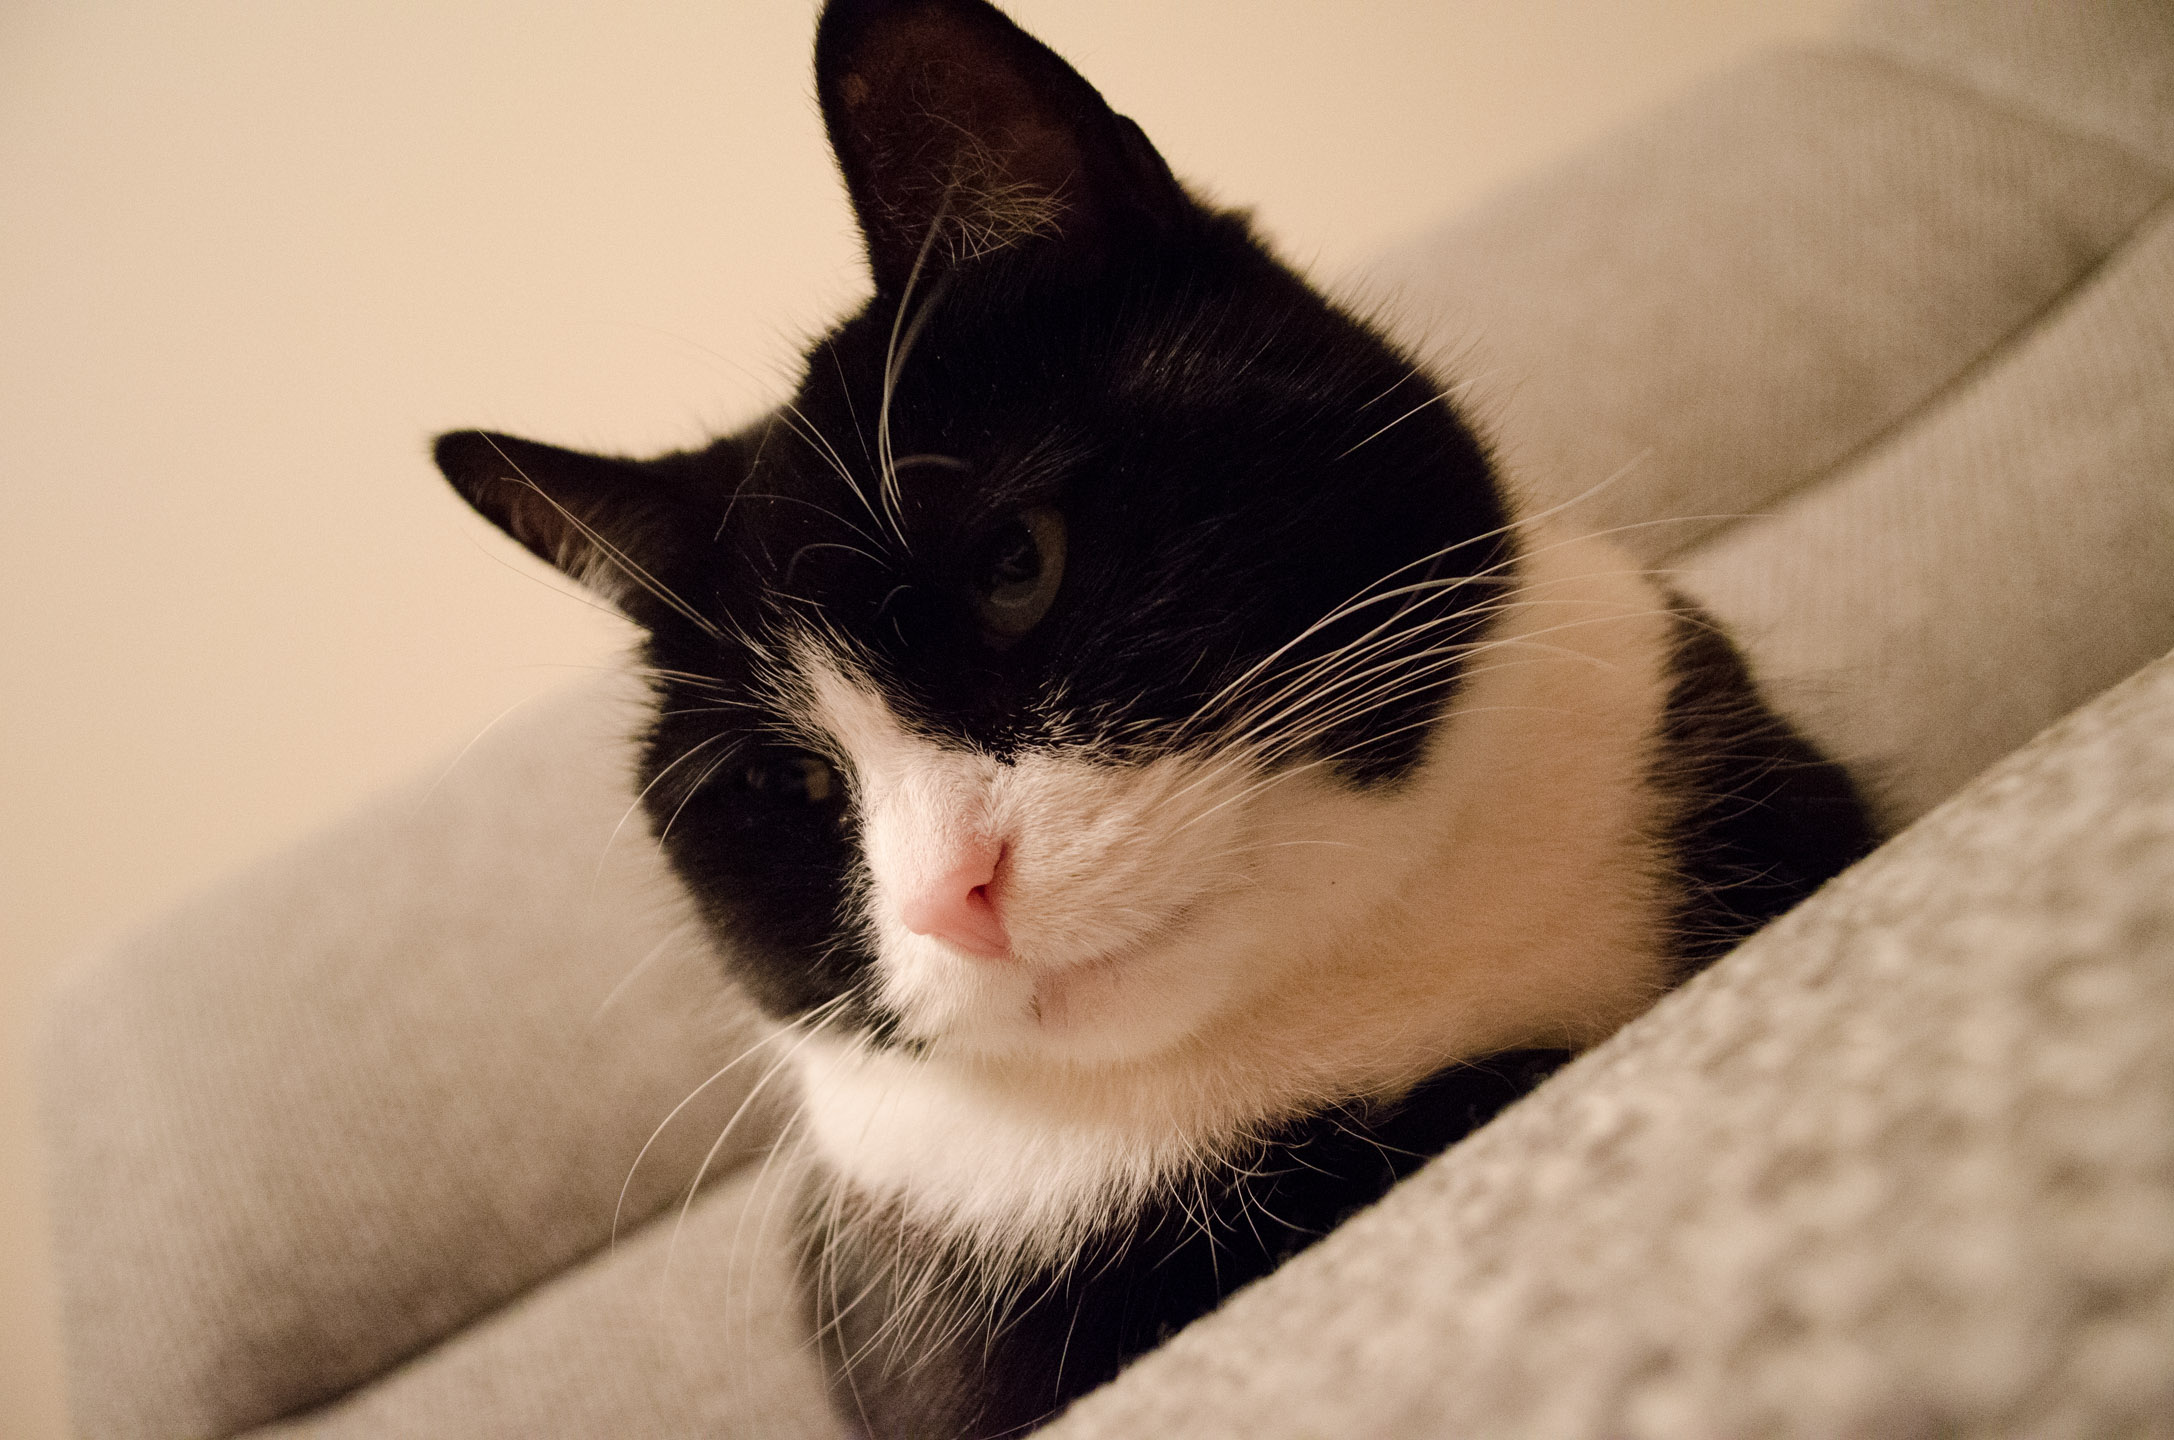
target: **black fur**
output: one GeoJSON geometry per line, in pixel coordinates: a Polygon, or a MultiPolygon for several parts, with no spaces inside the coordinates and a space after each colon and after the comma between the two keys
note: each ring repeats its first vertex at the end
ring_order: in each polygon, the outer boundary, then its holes
{"type": "Polygon", "coordinates": [[[1672,920],[1681,979],[1704,967],[1872,850],[1878,841],[1853,782],[1761,700],[1745,662],[1724,631],[1689,602],[1677,597],[1670,668],[1673,679],[1653,774],[1658,788],[1680,801],[1663,848],[1675,859],[1680,895],[1672,920]]]}
{"type": "MultiPolygon", "coordinates": [[[[1263,737],[1308,734],[1292,758],[1330,757],[1352,784],[1393,786],[1415,763],[1458,672],[1425,656],[1481,629],[1485,608],[1511,585],[1506,514],[1481,445],[1417,365],[1273,260],[1238,216],[1200,208],[1137,154],[1137,129],[1104,108],[1078,137],[1099,190],[1066,194],[1065,230],[962,259],[933,248],[910,296],[894,218],[864,216],[879,292],[813,348],[794,401],[776,416],[704,450],[642,462],[595,457],[475,431],[440,438],[438,463],[469,501],[548,561],[619,578],[620,605],[647,629],[660,702],[638,779],[659,834],[759,1000],[788,1018],[845,995],[849,1016],[880,1035],[889,1020],[855,989],[871,958],[856,920],[841,907],[857,862],[849,814],[769,805],[743,781],[800,742],[778,734],[757,654],[807,630],[846,638],[895,709],[926,733],[1006,757],[1028,746],[1069,745],[1118,761],[1162,754],[1181,727],[1212,737],[1211,696],[1325,615],[1373,587],[1434,587],[1362,610],[1282,653],[1256,694],[1397,614],[1403,636],[1369,659],[1386,673],[1403,659],[1413,676],[1378,708],[1313,733],[1314,711],[1294,706],[1263,737]],[[987,533],[1022,509],[1048,505],[1066,515],[1072,555],[1053,611],[1029,638],[992,649],[973,620],[967,569],[987,533]],[[887,413],[902,488],[895,516],[882,504],[879,424],[890,361],[910,337],[887,413]]],[[[863,31],[945,24],[972,37],[947,50],[1036,68],[1055,61],[979,0],[865,1],[826,10],[819,54],[859,59],[882,45],[863,31]]],[[[1070,113],[1101,100],[1075,76],[1063,96],[1070,113]]],[[[902,81],[894,100],[917,114],[930,97],[902,81]]],[[[817,86],[832,110],[842,79],[824,71],[817,86]]],[[[909,159],[941,170],[925,136],[909,159]]],[[[978,89],[950,61],[946,89],[978,89]]],[[[852,139],[839,137],[849,182],[857,172],[852,139]]]]}
{"type": "MultiPolygon", "coordinates": [[[[606,589],[645,630],[657,701],[638,776],[651,823],[742,983],[778,1019],[811,1015],[892,1044],[894,1023],[868,985],[874,957],[852,901],[862,863],[848,790],[809,781],[812,741],[780,722],[779,660],[805,636],[845,650],[909,726],[1004,759],[1030,748],[1066,748],[1116,765],[1214,741],[1248,717],[1214,698],[1256,664],[1268,690],[1394,617],[1370,663],[1388,684],[1378,706],[1339,715],[1334,692],[1294,706],[1259,737],[1362,788],[1401,785],[1460,680],[1441,647],[1475,637],[1518,580],[1506,508],[1482,445],[1419,366],[1276,263],[1237,216],[1196,205],[1140,133],[1067,66],[981,0],[831,0],[818,27],[817,92],[868,248],[874,298],[814,346],[790,405],[705,449],[643,461],[596,457],[478,431],[441,437],[437,460],[462,495],[536,554],[606,589]],[[1060,512],[1070,539],[1063,581],[1041,623],[998,644],[975,617],[976,567],[1003,526],[1036,508],[1060,512]],[[1412,587],[1307,634],[1356,597],[1412,587]]],[[[902,1245],[962,1288],[974,1260],[882,1213],[863,1213],[812,1261],[817,1316],[845,1396],[879,1436],[997,1435],[1030,1425],[1338,1223],[1534,1085],[1567,1057],[1537,1050],[1444,1070],[1393,1104],[1337,1109],[1283,1126],[1238,1168],[1111,1223],[1069,1267],[1014,1279],[1009,1302],[928,1348],[919,1343],[943,1317],[883,1280],[902,1245]]],[[[1668,822],[1683,895],[1674,919],[1683,974],[1705,963],[1870,847],[1850,783],[1764,707],[1727,639],[1685,610],[1654,778],[1681,802],[1668,822]]]]}
{"type": "MultiPolygon", "coordinates": [[[[980,1440],[1021,1433],[1112,1377],[1127,1363],[1305,1248],[1536,1086],[1570,1058],[1561,1051],[1522,1051],[1452,1068],[1427,1080],[1395,1104],[1345,1107],[1286,1125],[1197,1192],[1166,1195],[1086,1244],[1075,1263],[1061,1270],[1018,1275],[1006,1295],[932,1352],[920,1345],[918,1331],[895,1324],[905,1300],[890,1280],[904,1274],[912,1290],[929,1271],[947,1277],[936,1292],[973,1294],[971,1259],[890,1214],[864,1214],[842,1228],[813,1272],[821,1277],[815,1312],[832,1372],[854,1378],[841,1387],[847,1412],[876,1440],[939,1437],[980,1440]]],[[[811,1240],[826,1237],[824,1226],[810,1224],[811,1240]]]]}

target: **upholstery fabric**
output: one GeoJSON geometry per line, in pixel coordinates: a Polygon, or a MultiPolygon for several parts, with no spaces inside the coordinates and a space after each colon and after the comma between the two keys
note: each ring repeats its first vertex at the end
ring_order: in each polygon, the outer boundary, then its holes
{"type": "Polygon", "coordinates": [[[2061,306],[2174,190],[2174,174],[2104,143],[1983,102],[1949,81],[1849,47],[1781,54],[1712,81],[1645,121],[1385,260],[1357,292],[1455,380],[1526,492],[1588,530],[1620,529],[1617,539],[1654,564],[1831,476],[1976,369],[2001,363],[2009,340],[2061,306]]]}
{"type": "MultiPolygon", "coordinates": [[[[1587,529],[1612,529],[1734,625],[1785,707],[1867,779],[1898,841],[1339,1233],[1082,1404],[1057,1435],[1596,1435],[2171,1433],[2174,1095],[2169,1020],[2174,669],[2161,662],[1942,807],[1983,768],[2174,643],[2174,19],[2164,0],[1882,0],[1832,44],[1779,54],[1720,79],[1392,258],[1360,294],[1460,379],[1522,486],[1587,529]]],[[[42,1064],[60,1277],[79,1428],[101,1440],[236,1436],[823,1435],[827,1421],[785,1278],[775,1177],[755,1163],[778,1128],[767,1052],[628,806],[628,692],[606,684],[501,726],[444,769],[96,959],[54,1000],[42,1064]]]]}
{"type": "Polygon", "coordinates": [[[790,1208],[778,1175],[756,1165],[701,1193],[684,1217],[668,1216],[623,1244],[572,1268],[377,1383],[312,1413],[251,1432],[248,1440],[376,1440],[388,1436],[468,1440],[628,1440],[632,1437],[701,1437],[705,1440],[843,1440],[795,1292],[784,1229],[790,1208]]]}
{"type": "Polygon", "coordinates": [[[1887,0],[1860,9],[1845,31],[1848,39],[1927,74],[1945,76],[1996,104],[2045,118],[2076,133],[2098,136],[2168,170],[2174,170],[2174,17],[2164,0],[2079,0],[1887,0]]]}
{"type": "MultiPolygon", "coordinates": [[[[722,1077],[672,1122],[635,1169],[645,1139],[682,1098],[753,1041],[752,1018],[687,925],[678,893],[628,808],[625,684],[574,696],[486,738],[450,767],[191,908],[77,976],[51,1007],[43,1065],[57,1248],[79,1431],[100,1440],[230,1434],[342,1393],[607,1244],[620,1187],[634,1172],[621,1221],[630,1229],[670,1200],[760,1073],[752,1063],[722,1077]]],[[[718,1171],[760,1147],[764,1126],[743,1122],[718,1171]]]]}
{"type": "Polygon", "coordinates": [[[1853,468],[1678,558],[1686,587],[1754,650],[1760,678],[1819,743],[1849,763],[1893,825],[1911,820],[2060,714],[2174,646],[2174,276],[2174,204],[2167,204],[2061,305],[2006,345],[1999,364],[1978,370],[1853,468]]]}

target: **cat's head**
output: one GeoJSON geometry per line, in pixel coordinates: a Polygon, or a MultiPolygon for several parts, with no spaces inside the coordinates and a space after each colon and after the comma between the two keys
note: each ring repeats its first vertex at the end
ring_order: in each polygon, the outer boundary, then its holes
{"type": "Polygon", "coordinates": [[[815,1014],[921,1052],[1131,1057],[1169,1046],[1268,987],[1398,882],[1409,792],[1474,635],[1503,592],[1507,520],[1482,450],[1425,373],[1266,254],[1242,218],[1192,200],[1144,136],[1055,55],[980,0],[832,0],[820,22],[815,63],[822,111],[866,243],[875,295],[811,350],[797,394],[775,414],[702,450],[643,461],[601,458],[475,431],[441,437],[436,458],[465,498],[529,549],[608,597],[646,630],[657,707],[638,780],[655,829],[749,989],[781,1018],[815,1014]]]}

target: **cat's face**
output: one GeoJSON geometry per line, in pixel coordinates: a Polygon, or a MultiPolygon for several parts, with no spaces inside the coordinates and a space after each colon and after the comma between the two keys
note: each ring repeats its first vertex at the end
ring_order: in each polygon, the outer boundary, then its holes
{"type": "Polygon", "coordinates": [[[818,89],[871,252],[874,300],[812,350],[796,397],[777,414],[703,452],[622,463],[477,433],[444,437],[438,455],[456,486],[517,539],[608,594],[647,629],[658,704],[639,779],[654,828],[751,989],[774,1014],[823,1017],[925,1053],[1046,1053],[1082,1058],[1137,1056],[1172,1044],[1260,989],[1397,882],[1409,789],[1472,638],[1501,594],[1505,521],[1483,455],[1423,374],[1264,255],[1240,221],[1191,202],[1134,129],[1049,53],[976,0],[833,4],[818,39],[818,89]]]}

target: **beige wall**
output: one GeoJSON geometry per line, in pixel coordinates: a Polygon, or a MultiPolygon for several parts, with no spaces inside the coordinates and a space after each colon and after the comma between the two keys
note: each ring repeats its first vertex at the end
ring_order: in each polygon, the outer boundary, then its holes
{"type": "MultiPolygon", "coordinates": [[[[623,635],[461,510],[423,459],[434,429],[477,423],[627,451],[689,442],[777,396],[799,338],[856,290],[855,249],[808,101],[809,0],[627,0],[607,6],[463,0],[340,6],[248,1],[10,0],[0,11],[0,572],[0,726],[0,1400],[0,1433],[29,1440],[61,1433],[31,1156],[23,1035],[36,993],[58,963],[419,767],[438,763],[508,707],[608,658],[623,635]]],[[[1070,56],[1216,196],[1250,204],[1295,257],[1331,272],[1724,60],[1780,36],[1818,31],[1842,0],[1015,0],[1013,12],[1070,56]]]]}

